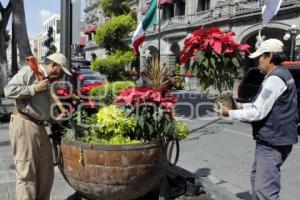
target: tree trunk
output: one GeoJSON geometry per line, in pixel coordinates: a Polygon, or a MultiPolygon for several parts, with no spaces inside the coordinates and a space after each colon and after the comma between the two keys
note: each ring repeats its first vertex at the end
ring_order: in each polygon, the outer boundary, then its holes
{"type": "Polygon", "coordinates": [[[20,62],[20,65],[25,65],[25,58],[29,56],[33,55],[31,50],[27,32],[26,20],[25,15],[24,4],[23,0],[11,0],[12,4],[13,17],[14,23],[14,32],[19,34],[15,34],[15,38],[18,45],[20,62]]]}
{"type": "Polygon", "coordinates": [[[6,29],[10,15],[12,11],[12,7],[11,0],[7,5],[6,9],[5,7],[4,9],[1,2],[0,3],[0,11],[1,15],[0,26],[0,67],[5,66],[6,68],[7,64],[6,47],[6,43],[7,43],[5,39],[6,33],[6,29]]]}

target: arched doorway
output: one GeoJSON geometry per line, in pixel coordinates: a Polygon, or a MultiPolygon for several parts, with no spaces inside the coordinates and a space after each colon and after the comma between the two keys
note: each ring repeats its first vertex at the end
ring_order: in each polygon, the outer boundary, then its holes
{"type": "Polygon", "coordinates": [[[175,56],[175,64],[179,63],[180,59],[180,47],[177,42],[175,42],[171,44],[170,50],[175,56]]]}
{"type": "MultiPolygon", "coordinates": [[[[287,59],[289,58],[291,46],[291,41],[289,40],[287,41],[283,40],[284,35],[286,31],[284,29],[276,28],[270,28],[266,27],[261,31],[261,35],[264,39],[265,40],[271,38],[276,38],[280,40],[284,43],[284,52],[286,53],[287,59]]],[[[248,34],[243,38],[242,37],[241,43],[246,43],[250,45],[251,47],[251,51],[254,52],[256,48],[255,47],[257,42],[258,30],[256,30],[248,34]]],[[[256,67],[258,65],[257,60],[246,57],[243,68],[244,68],[245,72],[248,68],[252,67],[256,67]]]]}

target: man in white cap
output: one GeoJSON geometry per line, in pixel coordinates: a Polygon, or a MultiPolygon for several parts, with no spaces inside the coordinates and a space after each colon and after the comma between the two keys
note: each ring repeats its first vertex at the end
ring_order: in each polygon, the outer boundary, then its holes
{"type": "Polygon", "coordinates": [[[280,168],[290,153],[293,145],[298,142],[297,127],[298,110],[297,109],[297,95],[294,80],[288,69],[279,65],[285,58],[283,51],[283,43],[277,39],[269,39],[262,42],[259,48],[248,57],[253,58],[258,58],[260,72],[266,75],[264,79],[257,95],[252,103],[241,104],[237,103],[238,110],[231,110],[221,105],[217,111],[220,115],[227,116],[243,121],[247,121],[252,123],[253,131],[253,136],[256,142],[255,156],[251,174],[252,200],[279,200],[280,186],[280,168]]]}
{"type": "Polygon", "coordinates": [[[51,82],[61,79],[64,74],[71,75],[68,69],[68,63],[66,57],[60,53],[55,53],[47,57],[43,65],[39,66],[41,73],[47,78],[40,81],[29,66],[22,67],[18,72],[8,83],[4,89],[5,96],[9,98],[15,99],[16,106],[11,117],[10,125],[10,139],[13,150],[13,154],[16,166],[16,200],[25,199],[32,200],[36,199],[49,200],[54,177],[54,168],[53,164],[52,151],[49,138],[45,129],[44,122],[50,119],[50,111],[51,103],[50,90],[51,82]]]}

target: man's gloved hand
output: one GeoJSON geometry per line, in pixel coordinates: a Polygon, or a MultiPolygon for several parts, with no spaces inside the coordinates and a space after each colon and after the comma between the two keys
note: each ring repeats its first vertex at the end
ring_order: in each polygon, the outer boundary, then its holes
{"type": "Polygon", "coordinates": [[[45,91],[49,89],[51,85],[51,81],[50,83],[49,79],[45,79],[38,82],[38,83],[34,85],[34,89],[36,93],[37,91],[37,93],[40,92],[45,91]]]}

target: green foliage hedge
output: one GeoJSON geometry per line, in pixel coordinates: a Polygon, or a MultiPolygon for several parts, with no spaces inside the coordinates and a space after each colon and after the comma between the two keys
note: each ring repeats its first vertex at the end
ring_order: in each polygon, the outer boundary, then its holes
{"type": "Polygon", "coordinates": [[[137,25],[137,23],[133,18],[132,16],[128,14],[129,15],[122,15],[115,17],[114,17],[110,20],[104,23],[98,28],[94,38],[93,38],[100,48],[105,48],[107,51],[115,53],[118,50],[129,50],[128,43],[128,34],[133,31],[134,31],[137,25]]]}
{"type": "Polygon", "coordinates": [[[91,90],[90,95],[94,97],[98,103],[109,105],[113,103],[114,102],[114,98],[118,96],[121,89],[123,89],[136,86],[135,85],[135,83],[130,81],[119,81],[110,83],[100,86],[96,87],[91,90]]]}
{"type": "Polygon", "coordinates": [[[104,13],[104,16],[108,16],[109,17],[113,16],[117,16],[125,14],[130,12],[130,9],[128,5],[129,1],[130,0],[101,0],[100,2],[100,6],[102,9],[104,13]]]}
{"type": "Polygon", "coordinates": [[[125,68],[126,66],[130,65],[130,63],[134,56],[132,52],[133,51],[122,52],[117,50],[116,54],[110,55],[105,58],[101,59],[97,59],[96,61],[92,62],[92,68],[94,71],[98,71],[102,74],[106,75],[108,80],[109,81],[128,80],[132,79],[131,78],[130,72],[126,71],[125,68]]]}

